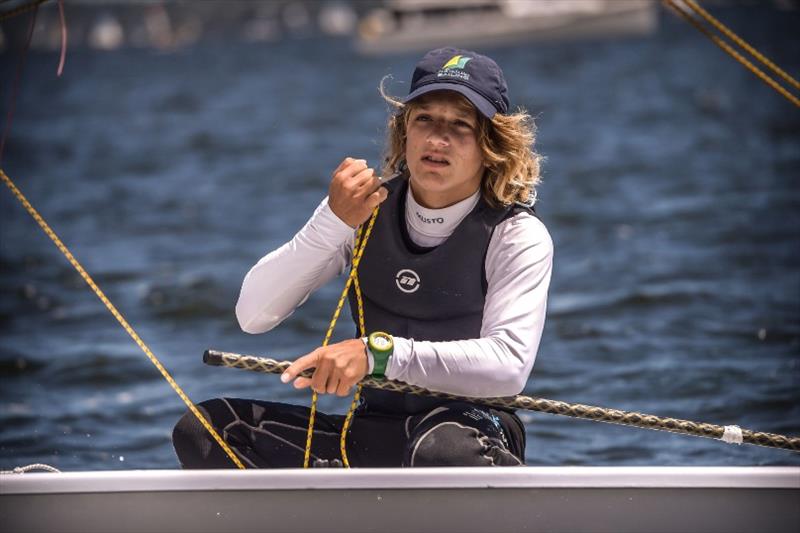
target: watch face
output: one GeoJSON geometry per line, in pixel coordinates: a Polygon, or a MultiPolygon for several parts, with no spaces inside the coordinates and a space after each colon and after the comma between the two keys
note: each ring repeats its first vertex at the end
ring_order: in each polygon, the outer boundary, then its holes
{"type": "Polygon", "coordinates": [[[385,350],[390,348],[392,344],[391,340],[386,337],[382,336],[375,336],[370,340],[375,348],[381,350],[385,350]]]}

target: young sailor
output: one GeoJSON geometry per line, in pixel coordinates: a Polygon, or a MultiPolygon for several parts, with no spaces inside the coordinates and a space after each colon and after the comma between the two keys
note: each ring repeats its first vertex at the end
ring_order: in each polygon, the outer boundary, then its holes
{"type": "MultiPolygon", "coordinates": [[[[539,157],[533,150],[533,122],[524,111],[510,112],[504,74],[492,59],[470,51],[444,47],[427,53],[415,68],[409,94],[400,101],[383,95],[397,109],[389,118],[384,177],[404,169],[402,176],[384,184],[365,160],[347,157],[334,172],[327,196],[293,239],[259,260],[245,277],[235,312],[243,331],[262,334],[281,323],[318,288],[349,269],[356,228],[368,220],[375,206],[381,206],[358,270],[368,337],[331,344],[298,358],[280,378],[295,387],[344,396],[366,375],[383,376],[438,391],[473,397],[511,396],[522,392],[531,371],[543,329],[553,250],[549,233],[533,211],[539,177],[539,157]],[[313,378],[297,377],[304,369],[314,369],[313,378]]],[[[359,467],[462,465],[519,465],[525,462],[525,427],[513,412],[467,403],[365,389],[346,439],[349,464],[359,467]]],[[[221,398],[200,403],[199,408],[244,463],[251,467],[300,467],[303,463],[309,412],[306,407],[256,400],[221,398]]],[[[229,468],[233,463],[189,412],[176,425],[172,440],[184,468],[229,468]]],[[[343,416],[316,413],[311,459],[315,466],[338,464],[343,416]]],[[[356,303],[351,289],[351,311],[358,324],[356,303]]]]}

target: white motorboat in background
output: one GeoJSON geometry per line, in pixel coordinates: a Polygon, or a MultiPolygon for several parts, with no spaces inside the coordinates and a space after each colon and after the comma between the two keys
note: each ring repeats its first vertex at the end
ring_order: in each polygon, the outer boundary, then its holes
{"type": "Polygon", "coordinates": [[[387,0],[384,6],[370,11],[359,21],[356,47],[361,52],[367,54],[426,50],[447,45],[470,48],[545,40],[612,37],[647,34],[653,31],[657,25],[658,3],[650,0],[542,0],[530,1],[508,0],[387,0]]]}

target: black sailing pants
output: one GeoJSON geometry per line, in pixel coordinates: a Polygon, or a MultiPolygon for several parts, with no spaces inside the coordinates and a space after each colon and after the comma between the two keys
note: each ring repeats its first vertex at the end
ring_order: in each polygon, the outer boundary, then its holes
{"type": "MultiPolygon", "coordinates": [[[[464,402],[447,402],[429,411],[414,415],[404,415],[381,413],[359,408],[355,413],[347,438],[347,452],[350,465],[356,467],[471,466],[514,466],[524,464],[525,432],[522,423],[514,414],[464,402]]],[[[198,404],[199,409],[248,468],[297,468],[303,466],[309,411],[308,407],[254,400],[219,398],[198,404]]],[[[173,444],[183,468],[233,468],[234,464],[193,415],[187,412],[176,425],[173,434],[173,444]]],[[[340,435],[345,416],[316,413],[310,462],[312,466],[338,466],[340,458],[340,435]]]]}

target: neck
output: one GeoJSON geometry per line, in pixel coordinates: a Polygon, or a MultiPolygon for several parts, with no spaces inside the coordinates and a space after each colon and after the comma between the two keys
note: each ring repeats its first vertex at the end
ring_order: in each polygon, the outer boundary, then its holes
{"type": "Polygon", "coordinates": [[[415,187],[413,180],[409,180],[409,187],[416,203],[425,208],[430,209],[443,209],[458,203],[474,195],[480,188],[480,183],[475,186],[463,191],[456,193],[435,193],[419,190],[415,187]]]}
{"type": "Polygon", "coordinates": [[[419,246],[428,247],[437,246],[450,236],[463,219],[472,211],[479,200],[479,192],[475,191],[472,195],[447,207],[435,209],[426,207],[419,203],[410,187],[406,194],[406,210],[405,214],[406,226],[412,241],[419,246]]]}

